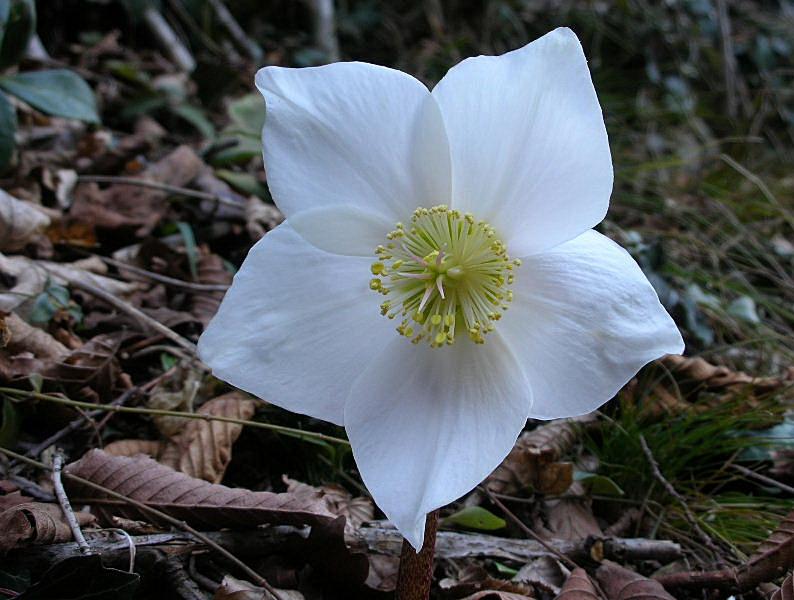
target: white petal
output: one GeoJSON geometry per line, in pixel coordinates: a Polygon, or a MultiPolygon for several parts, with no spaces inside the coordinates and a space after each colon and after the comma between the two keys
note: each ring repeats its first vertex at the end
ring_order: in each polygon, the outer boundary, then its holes
{"type": "Polygon", "coordinates": [[[547,419],[573,416],[590,412],[611,398],[643,365],[665,354],[680,354],[685,346],[677,327],[660,303],[654,290],[636,263],[626,251],[605,236],[592,230],[547,252],[525,258],[521,267],[515,272],[514,301],[498,325],[498,332],[504,336],[520,360],[532,385],[534,400],[531,417],[547,419]]]}
{"type": "Polygon", "coordinates": [[[397,335],[391,322],[379,314],[380,297],[368,288],[370,259],[332,255],[312,246],[293,230],[288,221],[266,234],[250,251],[218,311],[199,341],[199,355],[218,378],[284,408],[343,425],[343,404],[353,382],[367,362],[397,335]]]}
{"type": "Polygon", "coordinates": [[[438,106],[424,85],[409,75],[392,69],[364,63],[336,63],[326,66],[296,69],[265,67],[256,74],[256,84],[266,101],[266,119],[263,133],[264,155],[269,187],[278,206],[289,217],[301,210],[330,205],[351,205],[383,214],[391,224],[408,219],[415,207],[448,203],[450,183],[449,150],[438,106]]]}
{"type": "Polygon", "coordinates": [[[426,513],[449,503],[469,491],[484,479],[507,455],[525,423],[531,404],[531,392],[522,370],[508,347],[495,335],[485,345],[479,346],[462,339],[450,347],[434,349],[426,345],[414,345],[404,338],[397,338],[371,363],[354,385],[345,408],[345,424],[361,476],[377,504],[416,550],[422,546],[426,513]]]}
{"type": "Polygon", "coordinates": [[[380,214],[361,209],[353,205],[331,205],[300,211],[291,217],[289,221],[294,230],[305,239],[322,250],[337,254],[369,257],[370,261],[374,261],[376,247],[388,243],[386,235],[395,228],[395,222],[390,222],[380,214]]]}
{"type": "Polygon", "coordinates": [[[506,243],[511,255],[518,256],[533,254],[579,235],[602,220],[606,213],[613,182],[611,159],[603,117],[580,43],[571,29],[559,28],[518,50],[499,56],[483,56],[467,59],[450,70],[431,93],[439,102],[447,130],[453,165],[453,206],[491,223],[506,243]]]}

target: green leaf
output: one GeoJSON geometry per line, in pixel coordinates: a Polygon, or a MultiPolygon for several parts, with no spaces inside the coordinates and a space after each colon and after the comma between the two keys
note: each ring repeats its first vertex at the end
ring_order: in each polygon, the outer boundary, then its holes
{"type": "Polygon", "coordinates": [[[99,122],[94,95],[91,89],[83,79],[73,72],[65,69],[56,69],[21,73],[0,78],[0,88],[18,97],[37,109],[50,115],[81,120],[89,122],[99,122]]]}
{"type": "Polygon", "coordinates": [[[251,135],[258,138],[261,134],[265,119],[265,106],[264,101],[261,95],[257,93],[252,93],[235,100],[229,104],[228,111],[229,116],[233,123],[236,127],[229,130],[239,129],[240,133],[251,135]]]}
{"type": "Polygon", "coordinates": [[[267,200],[269,197],[267,188],[257,179],[255,175],[249,173],[245,173],[222,169],[217,169],[215,172],[216,176],[223,180],[238,191],[248,195],[254,195],[267,200]]]}
{"type": "Polygon", "coordinates": [[[0,36],[2,40],[0,44],[0,69],[4,69],[17,63],[23,55],[27,47],[30,38],[36,30],[36,12],[34,0],[1,0],[0,5],[0,36]]]}
{"type": "Polygon", "coordinates": [[[204,137],[211,139],[215,137],[215,130],[213,125],[205,115],[203,111],[199,108],[189,104],[181,104],[171,107],[172,112],[186,121],[196,128],[204,137]]]}
{"type": "Polygon", "coordinates": [[[15,146],[15,134],[17,127],[16,111],[6,96],[0,91],[0,171],[4,170],[10,162],[15,146]]]}
{"type": "Polygon", "coordinates": [[[219,140],[219,144],[226,142],[236,142],[235,144],[213,154],[209,162],[216,166],[221,166],[246,163],[254,158],[260,158],[262,154],[262,143],[259,137],[252,137],[248,135],[242,135],[238,137],[225,138],[219,140]]]}
{"type": "Polygon", "coordinates": [[[609,496],[622,496],[626,493],[611,478],[601,475],[579,471],[575,471],[574,476],[574,480],[582,483],[590,493],[595,494],[609,496]]]}
{"type": "Polygon", "coordinates": [[[506,522],[486,509],[476,506],[467,507],[443,519],[442,524],[446,526],[455,525],[471,529],[489,531],[501,529],[506,526],[506,522]]]}

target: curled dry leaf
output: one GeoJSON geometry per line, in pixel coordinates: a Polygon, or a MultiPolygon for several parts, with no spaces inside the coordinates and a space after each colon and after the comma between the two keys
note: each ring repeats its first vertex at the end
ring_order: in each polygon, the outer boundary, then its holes
{"type": "Polygon", "coordinates": [[[610,600],[676,600],[662,586],[659,582],[646,578],[611,561],[604,561],[597,571],[596,576],[604,591],[610,600]]]}
{"type": "MultiPolygon", "coordinates": [[[[59,505],[36,502],[30,502],[15,505],[0,513],[0,553],[5,552],[24,543],[46,544],[70,541],[72,537],[71,529],[63,517],[63,513],[59,505]]],[[[90,514],[82,512],[75,512],[79,526],[88,526],[94,524],[97,518],[90,514]]]]}
{"type": "MultiPolygon", "coordinates": [[[[161,463],[188,475],[214,483],[221,481],[232,456],[232,447],[242,431],[242,425],[217,421],[192,420],[185,424],[183,420],[182,432],[163,446],[158,458],[161,463]]],[[[256,401],[240,392],[234,391],[210,400],[198,409],[197,414],[249,420],[256,410],[256,401]]]]}
{"type": "Polygon", "coordinates": [[[42,230],[50,224],[50,217],[30,203],[18,199],[0,189],[0,251],[7,252],[20,250],[42,230]]]}
{"type": "Polygon", "coordinates": [[[5,325],[7,337],[4,350],[12,354],[24,352],[29,352],[41,359],[60,359],[69,354],[69,349],[58,341],[48,333],[29,324],[14,313],[5,316],[2,320],[5,325]]]}
{"type": "Polygon", "coordinates": [[[103,398],[109,397],[117,387],[129,387],[124,379],[116,355],[122,343],[129,334],[125,330],[112,333],[97,335],[80,347],[61,358],[45,371],[44,375],[63,384],[80,388],[87,386],[94,390],[103,398]]]}
{"type": "MultiPolygon", "coordinates": [[[[218,255],[209,253],[206,248],[202,248],[198,264],[198,279],[201,284],[231,285],[232,275],[225,267],[223,261],[218,255]]],[[[217,311],[224,296],[224,291],[203,291],[192,294],[191,313],[206,327],[217,311]]]]}
{"type": "Polygon", "coordinates": [[[772,594],[770,600],[794,600],[794,574],[790,573],[789,574],[782,583],[781,587],[772,594]]]}
{"type": "Polygon", "coordinates": [[[545,556],[536,559],[524,565],[513,578],[513,581],[531,585],[535,588],[550,594],[559,594],[562,586],[565,582],[568,575],[570,572],[555,559],[549,556],[545,556]]]}
{"type": "Polygon", "coordinates": [[[259,198],[255,196],[250,196],[246,204],[245,213],[246,227],[252,240],[257,240],[263,236],[266,232],[275,227],[284,220],[283,214],[273,205],[267,204],[259,198]]]}
{"type": "MultiPolygon", "coordinates": [[[[243,489],[235,489],[206,482],[175,471],[145,456],[127,457],[112,456],[100,450],[91,450],[78,461],[67,466],[65,472],[89,480],[175,517],[196,525],[213,529],[223,528],[250,527],[265,523],[314,525],[328,522],[334,518],[322,502],[288,493],[255,492],[243,489]]],[[[66,477],[65,483],[71,497],[87,503],[95,504],[101,516],[108,522],[111,514],[126,518],[152,520],[151,516],[131,506],[109,500],[104,494],[66,477]]]]}
{"type": "Polygon", "coordinates": [[[556,597],[555,600],[598,600],[599,596],[593,583],[585,570],[581,568],[576,568],[571,574],[556,597]]]}
{"type": "Polygon", "coordinates": [[[304,494],[321,498],[324,500],[330,512],[336,515],[346,517],[345,533],[352,534],[363,523],[374,519],[374,505],[371,499],[366,497],[355,497],[342,487],[334,484],[316,487],[291,479],[285,475],[282,479],[287,486],[287,491],[299,495],[304,494]]]}
{"type": "Polygon", "coordinates": [[[573,464],[566,462],[558,462],[559,458],[572,447],[577,438],[577,427],[593,421],[594,417],[586,416],[575,419],[561,419],[542,425],[531,431],[522,433],[514,447],[505,459],[486,480],[487,487],[495,493],[512,494],[532,487],[536,492],[556,495],[564,493],[573,482],[573,464]]]}
{"type": "MultiPolygon", "coordinates": [[[[200,385],[201,376],[197,371],[187,368],[180,368],[177,372],[175,377],[167,381],[159,383],[151,393],[147,402],[149,408],[161,410],[175,410],[193,412],[193,404],[200,385]],[[180,389],[174,391],[169,387],[175,382],[180,382],[180,389]]],[[[153,417],[153,421],[161,434],[167,438],[178,436],[185,426],[185,418],[158,415],[153,417]]]]}

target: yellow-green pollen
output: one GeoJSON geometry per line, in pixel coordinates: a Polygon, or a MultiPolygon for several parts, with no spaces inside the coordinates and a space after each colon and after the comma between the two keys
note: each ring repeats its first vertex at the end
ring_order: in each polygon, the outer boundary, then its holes
{"type": "Polygon", "coordinates": [[[460,333],[465,332],[474,343],[484,343],[484,336],[495,329],[494,323],[499,320],[512,300],[513,269],[521,264],[519,260],[511,260],[502,241],[497,238],[494,229],[484,221],[476,221],[471,214],[463,214],[444,205],[427,208],[416,208],[408,228],[399,222],[387,236],[387,242],[376,249],[377,261],[371,265],[370,289],[388,297],[381,305],[381,313],[391,319],[401,317],[397,331],[415,343],[425,341],[434,347],[452,344],[460,333]]]}

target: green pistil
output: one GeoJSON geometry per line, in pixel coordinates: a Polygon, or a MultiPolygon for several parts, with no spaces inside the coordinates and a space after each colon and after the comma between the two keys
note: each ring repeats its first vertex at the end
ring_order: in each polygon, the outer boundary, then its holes
{"type": "Polygon", "coordinates": [[[492,227],[483,221],[475,221],[473,216],[440,205],[430,208],[416,208],[407,229],[401,222],[386,237],[389,242],[376,248],[377,261],[371,265],[370,289],[388,297],[381,305],[381,313],[389,318],[402,317],[397,331],[415,343],[425,340],[434,347],[452,344],[460,332],[464,331],[474,343],[484,343],[484,336],[491,331],[512,299],[512,293],[508,288],[513,282],[513,271],[521,262],[510,259],[503,242],[497,238],[492,227]]]}

